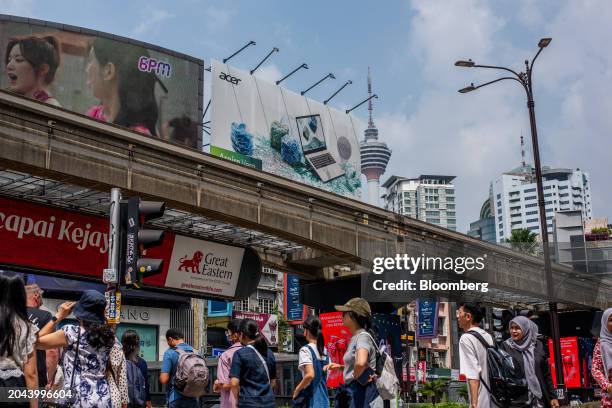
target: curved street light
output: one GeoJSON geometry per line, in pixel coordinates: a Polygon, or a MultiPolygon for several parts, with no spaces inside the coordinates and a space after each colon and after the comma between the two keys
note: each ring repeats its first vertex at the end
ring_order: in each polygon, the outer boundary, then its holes
{"type": "MultiPolygon", "coordinates": [[[[525,72],[517,72],[507,67],[476,64],[472,59],[456,61],[454,65],[458,67],[469,68],[481,68],[501,70],[513,74],[476,86],[472,84],[459,90],[460,93],[467,93],[491,84],[504,80],[514,80],[520,83],[527,95],[527,104],[530,122],[536,178],[541,235],[544,253],[544,262],[548,296],[554,354],[555,361],[561,361],[560,339],[557,306],[555,299],[552,274],[544,194],[535,115],[533,94],[532,73],[534,63],[544,48],[550,44],[552,38],[541,38],[538,44],[539,49],[531,61],[525,59],[525,72]]],[[[562,370],[556,370],[557,394],[559,400],[565,399],[565,386],[562,370]]]]}

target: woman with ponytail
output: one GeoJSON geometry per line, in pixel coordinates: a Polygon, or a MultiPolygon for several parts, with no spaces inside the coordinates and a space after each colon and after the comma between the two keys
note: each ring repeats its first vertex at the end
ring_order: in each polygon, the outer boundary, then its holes
{"type": "Polygon", "coordinates": [[[326,383],[327,377],[327,370],[330,368],[329,357],[325,348],[321,321],[318,317],[310,315],[304,322],[304,335],[307,341],[307,345],[303,346],[299,352],[298,367],[302,374],[302,380],[295,388],[293,396],[293,407],[314,408],[323,407],[329,407],[329,400],[326,383]]]}
{"type": "Polygon", "coordinates": [[[238,402],[238,408],[275,408],[275,398],[270,381],[276,378],[276,366],[273,354],[268,348],[266,341],[259,329],[258,323],[251,319],[243,319],[239,325],[240,341],[244,347],[234,353],[230,370],[231,386],[231,391],[238,402]]]}

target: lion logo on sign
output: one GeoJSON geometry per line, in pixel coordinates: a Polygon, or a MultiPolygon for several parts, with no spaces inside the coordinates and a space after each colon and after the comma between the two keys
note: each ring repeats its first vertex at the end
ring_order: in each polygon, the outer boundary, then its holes
{"type": "Polygon", "coordinates": [[[180,264],[178,269],[179,271],[183,270],[188,272],[189,270],[193,273],[200,273],[200,264],[203,258],[203,253],[200,251],[196,251],[191,259],[186,255],[182,258],[179,259],[180,264]]]}

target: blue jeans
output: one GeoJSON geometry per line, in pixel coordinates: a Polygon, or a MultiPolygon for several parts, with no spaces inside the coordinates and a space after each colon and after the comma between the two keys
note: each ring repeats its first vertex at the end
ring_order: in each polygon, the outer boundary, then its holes
{"type": "Polygon", "coordinates": [[[182,398],[177,400],[173,401],[168,404],[169,408],[199,408],[199,403],[197,398],[182,398]]]}

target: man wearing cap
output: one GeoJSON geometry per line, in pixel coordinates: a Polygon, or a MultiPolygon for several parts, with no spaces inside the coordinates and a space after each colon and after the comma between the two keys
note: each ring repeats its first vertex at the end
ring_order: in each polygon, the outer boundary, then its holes
{"type": "MultiPolygon", "coordinates": [[[[376,366],[376,347],[374,338],[370,332],[372,330],[371,309],[369,304],[364,298],[354,298],[340,306],[335,306],[336,310],[343,312],[343,324],[348,328],[352,335],[344,357],[344,373],[345,388],[339,392],[336,401],[336,406],[342,407],[347,406],[354,408],[369,407],[371,402],[380,397],[373,379],[376,366]]],[[[332,365],[331,369],[338,368],[332,365]]]]}
{"type": "MultiPolygon", "coordinates": [[[[45,310],[40,309],[43,303],[42,297],[44,293],[37,284],[31,284],[26,286],[27,306],[28,317],[31,323],[37,326],[40,331],[52,318],[52,314],[45,310]]],[[[59,355],[58,349],[51,349],[49,350],[37,350],[37,366],[39,382],[39,387],[44,388],[50,381],[54,377],[57,366],[59,355]]]]}

